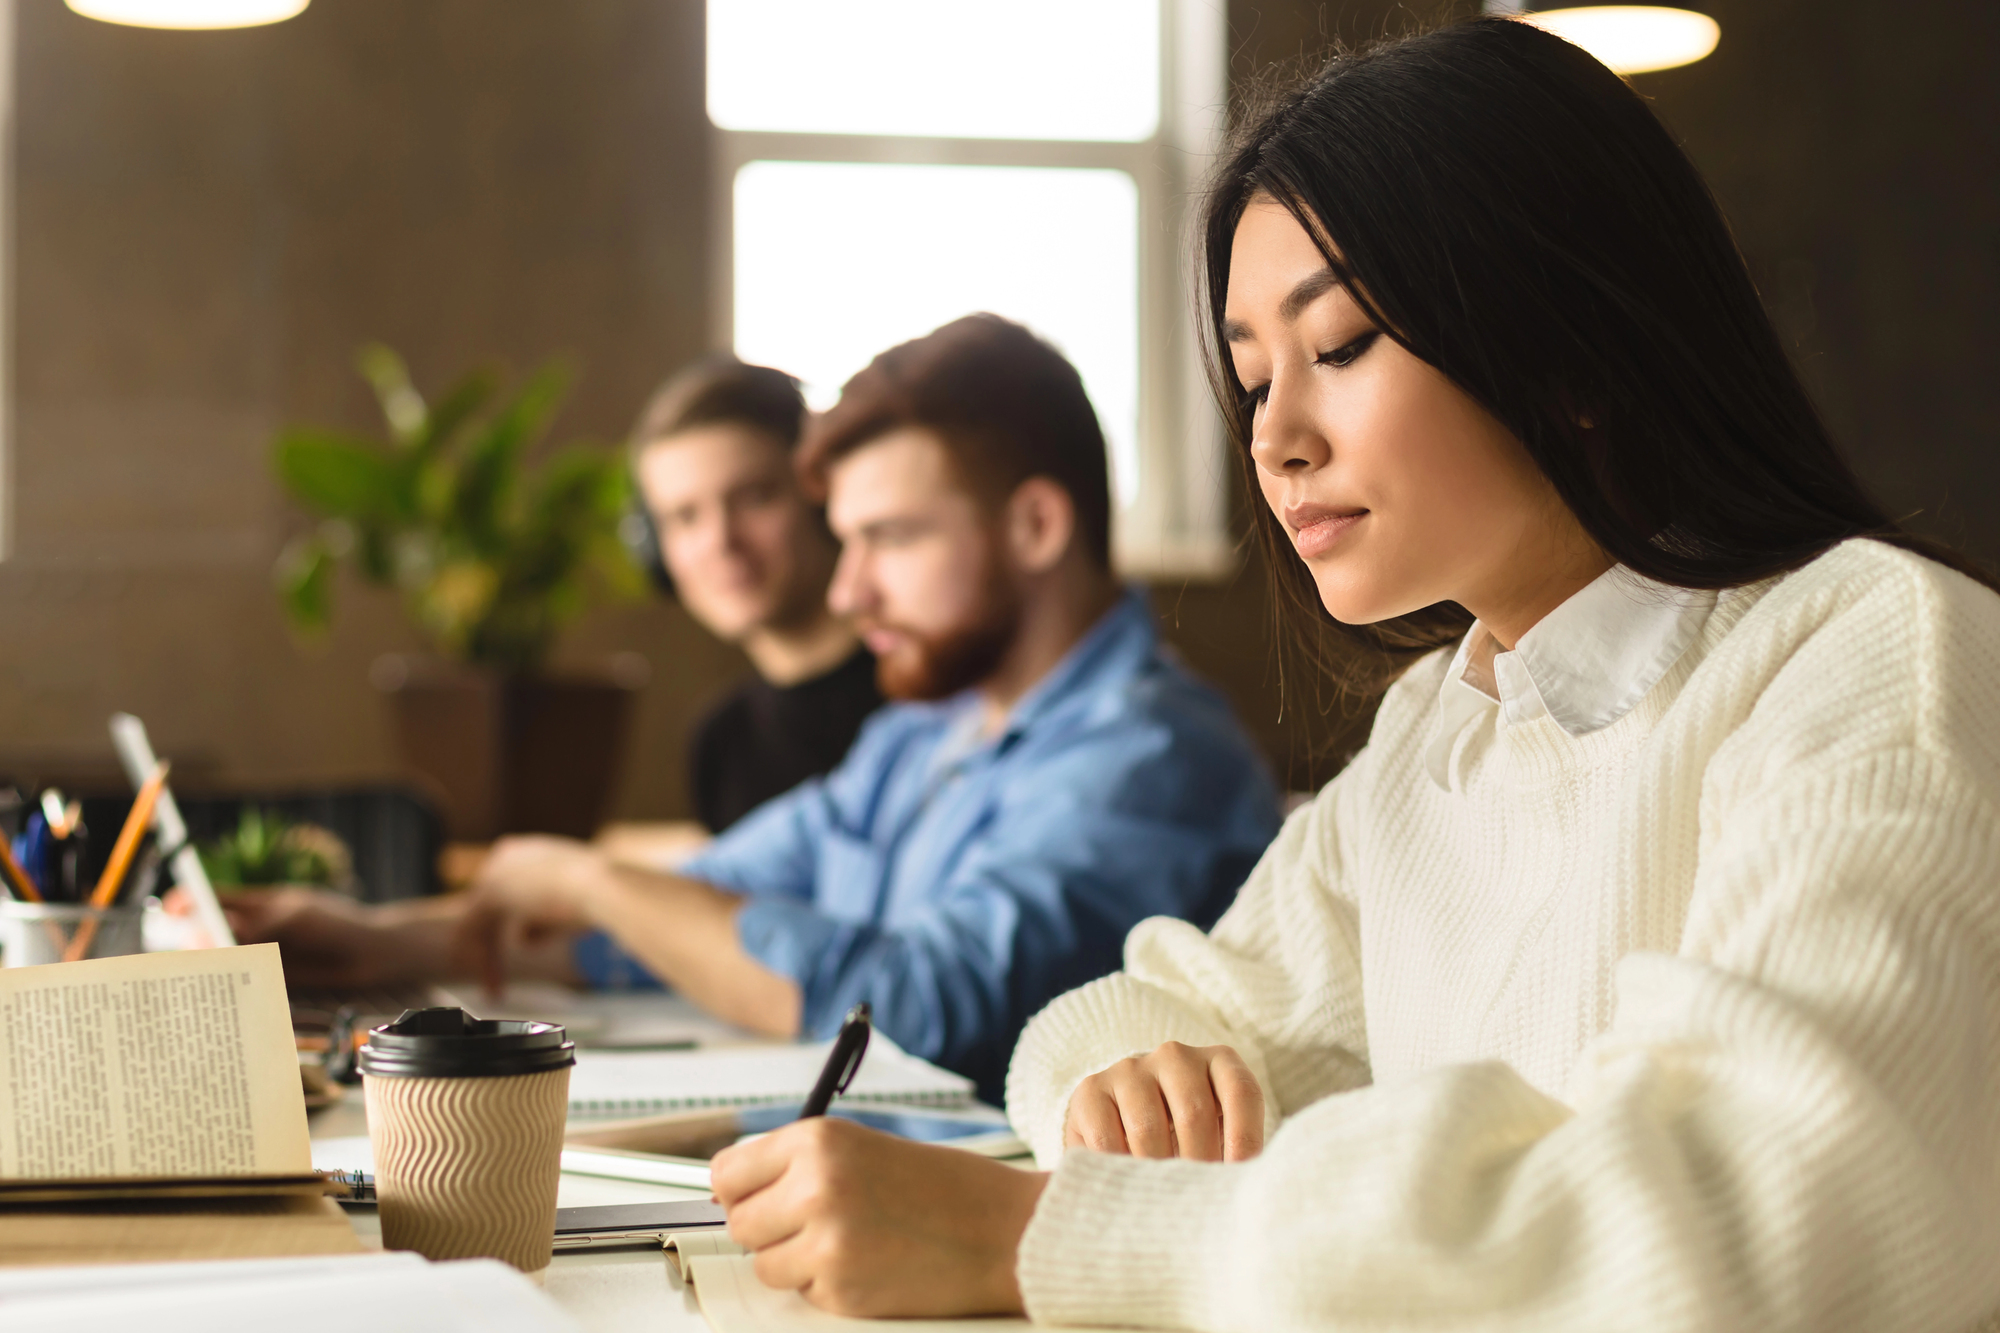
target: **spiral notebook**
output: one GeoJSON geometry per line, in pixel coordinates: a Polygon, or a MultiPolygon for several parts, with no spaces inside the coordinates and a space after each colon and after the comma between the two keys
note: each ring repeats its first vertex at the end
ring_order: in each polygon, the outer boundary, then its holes
{"type": "MultiPolygon", "coordinates": [[[[579,1118],[623,1118],[711,1108],[804,1102],[818,1077],[833,1043],[818,1043],[702,1049],[690,1051],[580,1051],[571,1077],[569,1115],[579,1118]]],[[[973,1101],[973,1081],[911,1056],[877,1032],[851,1085],[843,1095],[850,1101],[960,1107],[973,1101]]]]}

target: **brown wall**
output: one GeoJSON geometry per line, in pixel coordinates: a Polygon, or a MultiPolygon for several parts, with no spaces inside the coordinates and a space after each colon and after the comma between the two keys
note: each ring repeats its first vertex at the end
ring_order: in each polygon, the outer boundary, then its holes
{"type": "MultiPolygon", "coordinates": [[[[104,716],[122,706],[149,718],[158,741],[223,782],[282,784],[381,774],[391,767],[386,718],[365,677],[376,653],[417,644],[384,594],[351,588],[329,644],[304,654],[289,641],[270,588],[271,560],[298,520],[269,479],[265,450],[274,427],[297,419],[373,426],[373,404],[350,368],[353,348],[372,338],[400,347],[429,386],[487,357],[524,367],[554,352],[574,354],[585,373],[556,433],[615,438],[663,371],[706,347],[707,143],[702,107],[701,4],[647,0],[322,0],[293,23],[237,32],[168,34],[79,19],[55,0],[18,3],[14,287],[14,550],[0,584],[0,766],[58,768],[104,752],[104,716]]],[[[691,701],[736,669],[736,659],[667,606],[647,604],[596,617],[567,647],[580,660],[633,646],[654,663],[641,747],[628,776],[633,811],[681,809],[678,733],[691,701]]]]}
{"type": "Polygon", "coordinates": [[[2000,164],[2000,7],[1983,0],[1938,0],[1918,8],[1820,0],[1705,0],[1725,36],[1710,60],[1638,80],[1711,181],[1782,331],[1786,334],[1836,436],[1894,514],[1965,547],[1989,565],[2000,565],[2000,164]]]}
{"type": "MultiPolygon", "coordinates": [[[[128,707],[150,719],[158,741],[221,784],[274,785],[380,775],[392,769],[385,715],[364,679],[375,654],[416,644],[383,595],[349,589],[330,643],[304,655],[287,639],[269,586],[270,561],[297,520],[268,479],[264,452],[273,429],[296,419],[372,425],[370,400],[347,366],[355,345],[378,338],[402,348],[426,385],[488,356],[524,366],[559,350],[577,357],[585,374],[556,432],[614,438],[658,375],[705,346],[707,180],[698,0],[321,0],[293,23],[233,33],[156,33],[84,21],[53,0],[17,0],[13,293],[14,551],[0,578],[0,770],[98,762],[107,712],[128,707]]],[[[1996,436],[2000,98],[1981,63],[2000,47],[2000,10],[1976,0],[1938,0],[1919,27],[1863,0],[1704,0],[1724,26],[1724,45],[1707,63],[1638,80],[1710,175],[1832,421],[1863,469],[1896,504],[1998,560],[1996,436]]],[[[655,667],[620,808],[629,817],[683,813],[680,742],[691,713],[743,665],[664,604],[599,613],[567,641],[571,661],[637,648],[655,667]]],[[[1247,572],[1233,586],[1159,589],[1167,629],[1193,662],[1220,680],[1296,786],[1328,769],[1307,754],[1344,748],[1306,689],[1280,714],[1260,580],[1247,572]]],[[[1406,6],[1233,0],[1237,74],[1403,21],[1406,6]]]]}

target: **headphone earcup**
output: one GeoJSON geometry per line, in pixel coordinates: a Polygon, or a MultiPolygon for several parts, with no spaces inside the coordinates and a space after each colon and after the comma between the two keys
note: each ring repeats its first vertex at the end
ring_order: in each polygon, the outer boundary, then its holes
{"type": "Polygon", "coordinates": [[[645,573],[656,590],[667,597],[676,596],[676,590],[670,573],[666,567],[657,529],[652,515],[637,495],[635,486],[634,495],[619,523],[619,537],[633,560],[645,573]]]}

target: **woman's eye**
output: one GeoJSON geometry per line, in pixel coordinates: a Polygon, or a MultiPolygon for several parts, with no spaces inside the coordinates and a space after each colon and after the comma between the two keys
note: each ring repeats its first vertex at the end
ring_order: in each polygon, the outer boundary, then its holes
{"type": "Polygon", "coordinates": [[[1270,390],[1269,384],[1263,384],[1244,390],[1241,400],[1241,405],[1244,410],[1253,411],[1263,406],[1268,399],[1270,390]]]}
{"type": "Polygon", "coordinates": [[[1344,367],[1351,364],[1367,351],[1379,336],[1379,331],[1372,330],[1318,357],[1319,364],[1337,367],[1344,367]]]}

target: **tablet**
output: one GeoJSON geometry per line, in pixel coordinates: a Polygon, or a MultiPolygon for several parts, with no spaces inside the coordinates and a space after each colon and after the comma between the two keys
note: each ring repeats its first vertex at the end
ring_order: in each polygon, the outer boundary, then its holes
{"type": "Polygon", "coordinates": [[[726,1220],[721,1206],[709,1201],[676,1201],[639,1204],[562,1208],[556,1210],[553,1246],[558,1253],[580,1250],[662,1245],[669,1234],[679,1231],[714,1231],[723,1228],[726,1220]]]}

